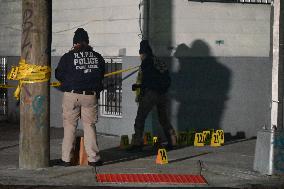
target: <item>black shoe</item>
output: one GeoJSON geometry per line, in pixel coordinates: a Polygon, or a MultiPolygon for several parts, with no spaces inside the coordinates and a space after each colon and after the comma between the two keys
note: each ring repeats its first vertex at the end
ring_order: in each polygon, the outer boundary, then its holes
{"type": "Polygon", "coordinates": [[[99,160],[95,162],[88,162],[88,165],[91,166],[95,167],[100,166],[104,165],[103,164],[103,161],[101,160],[99,160]]]}
{"type": "Polygon", "coordinates": [[[61,159],[60,165],[66,167],[72,166],[71,163],[72,162],[66,162],[62,160],[61,159]]]}
{"type": "Polygon", "coordinates": [[[127,152],[133,153],[142,152],[143,150],[143,146],[141,145],[133,145],[126,149],[127,152]]]}

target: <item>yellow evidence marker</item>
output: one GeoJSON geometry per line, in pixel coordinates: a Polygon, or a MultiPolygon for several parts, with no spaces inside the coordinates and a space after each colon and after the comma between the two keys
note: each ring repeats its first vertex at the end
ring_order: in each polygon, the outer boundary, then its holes
{"type": "Polygon", "coordinates": [[[153,146],[154,145],[158,142],[158,137],[156,136],[154,136],[152,142],[153,146]]]}
{"type": "Polygon", "coordinates": [[[189,131],[187,134],[187,145],[193,145],[194,144],[195,132],[196,131],[189,131]]]}
{"type": "Polygon", "coordinates": [[[209,145],[210,144],[210,140],[211,132],[208,130],[202,132],[203,138],[203,142],[205,145],[209,145]]]}
{"type": "Polygon", "coordinates": [[[216,130],[216,132],[219,136],[220,144],[223,145],[224,145],[224,130],[216,130]]]}
{"type": "Polygon", "coordinates": [[[168,159],[166,151],[164,148],[162,148],[158,150],[158,153],[156,159],[156,164],[167,164],[168,163],[168,159]]]}
{"type": "Polygon", "coordinates": [[[203,133],[195,133],[194,146],[201,147],[205,146],[204,145],[203,140],[203,133]]]}
{"type": "Polygon", "coordinates": [[[216,133],[213,133],[211,140],[211,145],[210,146],[214,147],[218,147],[221,146],[218,133],[214,132],[216,133]]]}
{"type": "Polygon", "coordinates": [[[179,132],[178,135],[178,144],[181,146],[186,146],[187,144],[188,136],[186,132],[179,132]]]}
{"type": "Polygon", "coordinates": [[[120,148],[123,149],[127,148],[129,145],[129,140],[128,135],[122,135],[121,138],[120,144],[120,148]]]}

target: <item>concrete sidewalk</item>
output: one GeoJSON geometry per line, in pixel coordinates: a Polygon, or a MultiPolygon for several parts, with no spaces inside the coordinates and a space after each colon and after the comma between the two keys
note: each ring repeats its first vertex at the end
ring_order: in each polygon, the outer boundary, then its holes
{"type": "Polygon", "coordinates": [[[151,147],[146,147],[143,152],[135,154],[130,154],[118,148],[120,141],[120,137],[101,135],[98,136],[98,141],[101,151],[101,155],[105,163],[103,166],[95,168],[87,166],[61,167],[58,162],[61,156],[61,145],[63,134],[63,129],[51,128],[51,136],[50,147],[51,159],[49,168],[34,170],[22,170],[18,168],[18,144],[19,126],[14,124],[0,123],[0,189],[5,188],[21,188],[31,186],[28,188],[88,188],[92,186],[95,188],[101,186],[108,187],[128,187],[132,188],[137,187],[169,187],[173,188],[188,187],[213,187],[244,188],[284,188],[284,176],[266,176],[253,171],[254,152],[256,139],[234,141],[226,144],[224,146],[215,148],[207,146],[203,147],[195,147],[191,146],[178,149],[167,152],[169,163],[164,165],[160,165],[155,163],[156,156],[151,147]],[[104,183],[98,183],[96,180],[96,173],[158,173],[203,175],[209,184],[205,185],[188,185],[150,184],[134,184],[116,183],[112,184],[104,183]]]}

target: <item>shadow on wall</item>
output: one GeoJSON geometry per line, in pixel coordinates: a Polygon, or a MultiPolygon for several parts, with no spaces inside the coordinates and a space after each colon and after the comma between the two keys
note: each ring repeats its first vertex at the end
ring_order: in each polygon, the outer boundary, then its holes
{"type": "Polygon", "coordinates": [[[177,115],[177,125],[176,127],[178,131],[185,131],[196,130],[198,131],[206,129],[215,129],[220,128],[223,113],[226,108],[226,102],[229,98],[228,93],[230,88],[231,72],[228,68],[218,62],[210,53],[210,48],[207,43],[201,40],[197,40],[193,42],[191,47],[189,47],[185,44],[181,44],[178,46],[174,55],[178,60],[179,64],[179,68],[177,72],[172,74],[171,97],[176,100],[179,104],[177,115]]]}

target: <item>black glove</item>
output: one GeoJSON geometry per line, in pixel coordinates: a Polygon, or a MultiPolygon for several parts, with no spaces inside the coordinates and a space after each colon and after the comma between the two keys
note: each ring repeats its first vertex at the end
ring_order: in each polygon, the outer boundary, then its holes
{"type": "Polygon", "coordinates": [[[141,87],[141,84],[133,84],[132,87],[132,91],[136,91],[137,89],[141,87]]]}

